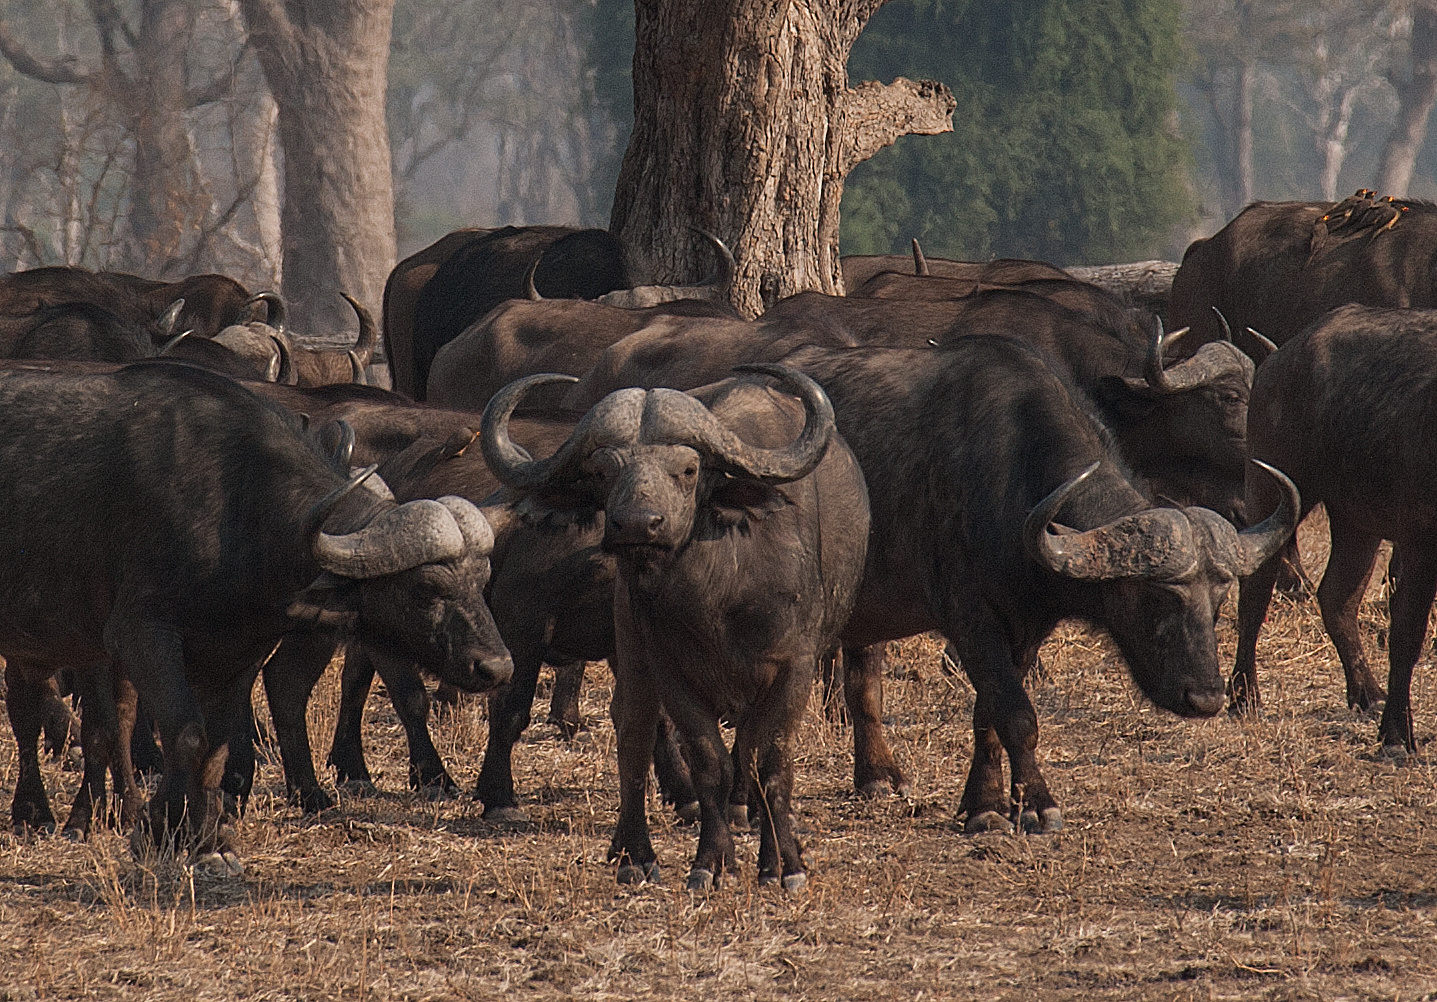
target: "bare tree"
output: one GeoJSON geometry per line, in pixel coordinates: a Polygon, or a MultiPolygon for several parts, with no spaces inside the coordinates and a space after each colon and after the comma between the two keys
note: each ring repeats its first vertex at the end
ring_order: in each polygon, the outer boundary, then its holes
{"type": "Polygon", "coordinates": [[[1376,185],[1381,192],[1404,196],[1408,190],[1417,157],[1423,146],[1432,109],[1437,103],[1437,0],[1413,0],[1409,17],[1410,72],[1404,77],[1393,70],[1387,77],[1398,96],[1398,111],[1393,128],[1384,146],[1378,170],[1376,185]]]}
{"type": "Polygon", "coordinates": [[[841,293],[838,264],[839,206],[845,178],[854,166],[904,134],[949,132],[956,102],[946,87],[933,81],[848,84],[845,61],[864,24],[886,0],[636,0],[637,40],[634,61],[635,125],[619,178],[610,227],[630,251],[637,276],[648,282],[696,281],[708,267],[688,228],[697,224],[727,239],[739,266],[730,296],[736,307],[749,316],[758,313],[766,300],[806,289],[841,293]]]}
{"type": "Polygon", "coordinates": [[[283,290],[300,325],[317,330],[340,329],[353,321],[340,293],[351,294],[377,312],[385,280],[396,259],[390,150],[385,118],[386,77],[394,0],[239,0],[253,45],[277,105],[279,134],[284,156],[283,249],[283,290]]]}

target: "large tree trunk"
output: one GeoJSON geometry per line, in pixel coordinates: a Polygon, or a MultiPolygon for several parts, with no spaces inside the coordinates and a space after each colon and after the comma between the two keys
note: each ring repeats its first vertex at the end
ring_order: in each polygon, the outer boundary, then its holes
{"type": "Polygon", "coordinates": [[[385,113],[385,87],[394,0],[240,0],[250,36],[278,107],[279,136],[284,151],[283,290],[298,331],[330,332],[354,325],[353,315],[339,293],[350,294],[378,313],[385,279],[396,261],[391,168],[385,113]]]}
{"type": "Polygon", "coordinates": [[[1253,91],[1256,69],[1253,61],[1246,61],[1237,69],[1235,85],[1235,130],[1236,172],[1238,195],[1236,210],[1239,211],[1254,200],[1253,139],[1252,123],[1253,91]]]}
{"type": "Polygon", "coordinates": [[[1437,101],[1437,0],[1420,0],[1414,6],[1411,39],[1411,74],[1408,80],[1392,80],[1400,101],[1395,123],[1383,150],[1377,174],[1377,189],[1383,193],[1401,196],[1406,194],[1417,158],[1424,144],[1430,114],[1437,101]]]}
{"type": "Polygon", "coordinates": [[[866,20],[887,0],[636,0],[635,124],[619,178],[610,227],[631,254],[631,273],[645,283],[695,282],[712,267],[707,252],[689,230],[697,225],[728,240],[738,262],[730,298],[743,315],[756,316],[766,303],[804,289],[843,294],[839,266],[839,208],[844,180],[853,167],[904,134],[949,132],[956,102],[944,84],[900,78],[887,86],[872,82],[849,88],[845,61],[866,20]]]}

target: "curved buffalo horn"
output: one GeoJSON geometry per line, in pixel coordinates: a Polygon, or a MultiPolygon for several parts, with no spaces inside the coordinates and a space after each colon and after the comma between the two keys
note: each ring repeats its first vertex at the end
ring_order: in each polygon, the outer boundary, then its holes
{"type": "Polygon", "coordinates": [[[340,293],[355,313],[359,324],[359,334],[352,351],[359,359],[361,368],[369,365],[373,358],[373,354],[379,343],[380,335],[379,328],[369,311],[357,300],[345,293],[340,293]]]}
{"type": "Polygon", "coordinates": [[[286,309],[283,299],[278,293],[271,291],[263,291],[251,297],[245,304],[246,312],[240,323],[261,321],[283,333],[285,329],[286,309]],[[265,307],[264,317],[259,316],[255,307],[260,305],[265,307]]]}
{"type": "Polygon", "coordinates": [[[344,535],[332,535],[319,530],[312,545],[313,555],[324,570],[347,578],[369,579],[397,573],[425,564],[457,558],[465,553],[465,537],[450,508],[435,500],[419,499],[382,512],[362,529],[344,535]]]}
{"type": "Polygon", "coordinates": [[[336,464],[347,470],[350,466],[356,442],[356,436],[353,426],[342,418],[328,423],[320,430],[321,444],[330,454],[336,464]]]}
{"type": "Polygon", "coordinates": [[[270,339],[276,347],[278,352],[278,368],[275,374],[275,379],[268,380],[285,385],[297,385],[298,377],[287,338],[281,332],[269,334],[270,339]]]}
{"type": "Polygon", "coordinates": [[[276,351],[271,353],[263,377],[263,381],[271,383],[277,383],[282,365],[282,351],[276,351]]]}
{"type": "Polygon", "coordinates": [[[487,464],[498,480],[508,486],[522,488],[534,486],[546,479],[572,451],[570,447],[588,425],[594,411],[590,411],[575,429],[568,441],[553,457],[535,461],[527,451],[512,441],[508,429],[509,418],[523,397],[529,390],[542,385],[580,382],[575,376],[551,373],[542,373],[520,378],[510,383],[493,395],[486,406],[481,419],[481,448],[487,464]]]}
{"type": "Polygon", "coordinates": [[[1237,577],[1247,577],[1277,552],[1294,532],[1301,517],[1301,500],[1298,490],[1292,480],[1279,470],[1263,461],[1251,460],[1275,479],[1282,490],[1281,500],[1277,509],[1259,524],[1240,531],[1238,535],[1240,546],[1238,566],[1234,569],[1237,577]]]}
{"type": "Polygon", "coordinates": [[[490,524],[479,508],[466,498],[450,495],[439,497],[438,501],[449,510],[459,528],[464,539],[467,550],[477,556],[485,556],[492,552],[494,545],[494,533],[490,524]]]}
{"type": "Polygon", "coordinates": [[[351,383],[355,385],[368,385],[364,364],[360,359],[358,352],[354,350],[348,350],[347,355],[351,368],[351,383]]]}
{"type": "Polygon", "coordinates": [[[185,304],[185,298],[179,298],[169,305],[156,321],[160,329],[167,337],[172,333],[185,304]]]}
{"type": "Polygon", "coordinates": [[[538,291],[535,284],[535,276],[542,257],[542,252],[534,261],[525,276],[525,290],[526,298],[531,301],[541,301],[545,298],[538,291]]]}
{"type": "Polygon", "coordinates": [[[1253,328],[1249,326],[1246,330],[1247,335],[1255,341],[1266,353],[1263,359],[1254,359],[1259,363],[1279,349],[1278,345],[1253,328]]]}
{"type": "Polygon", "coordinates": [[[930,272],[929,267],[918,240],[916,237],[911,239],[911,246],[914,263],[914,274],[917,276],[929,276],[930,272]]]}
{"type": "Polygon", "coordinates": [[[306,538],[316,534],[332,510],[344,497],[363,484],[378,470],[378,464],[374,464],[351,474],[346,483],[334,489],[312,506],[303,519],[304,533],[306,538]]]}
{"type": "Polygon", "coordinates": [[[1186,513],[1175,509],[1151,508],[1122,518],[1095,529],[1054,534],[1048,528],[1071,493],[1102,465],[1095,463],[1054,490],[1035,507],[1024,522],[1023,535],[1026,550],[1033,559],[1052,572],[1074,579],[1096,581],[1144,578],[1171,580],[1191,571],[1200,557],[1186,513]]]}
{"type": "Polygon", "coordinates": [[[1217,306],[1212,306],[1211,309],[1219,323],[1222,333],[1222,339],[1228,342],[1233,342],[1233,336],[1231,328],[1225,316],[1217,306]]]}
{"type": "Polygon", "coordinates": [[[179,344],[183,340],[194,333],[193,328],[182,332],[166,341],[159,351],[157,356],[163,356],[167,354],[179,344]]]}
{"type": "Polygon", "coordinates": [[[1132,390],[1139,393],[1164,395],[1186,391],[1209,384],[1230,370],[1233,361],[1228,354],[1203,351],[1169,369],[1165,367],[1164,354],[1167,346],[1191,330],[1187,326],[1165,335],[1160,318],[1156,323],[1145,361],[1145,375],[1141,378],[1126,377],[1123,382],[1132,390]]]}
{"type": "Polygon", "coordinates": [[[690,226],[691,230],[704,238],[714,250],[717,261],[717,270],[700,284],[716,286],[726,286],[732,284],[737,268],[736,261],[731,250],[724,241],[714,234],[698,226],[690,226]]]}
{"type": "Polygon", "coordinates": [[[787,482],[805,477],[817,467],[825,455],[835,427],[835,418],[831,402],[819,384],[799,371],[773,362],[738,365],[733,371],[766,375],[776,380],[782,389],[801,399],[805,412],[805,426],[796,439],[786,446],[772,450],[750,446],[728,429],[703,407],[708,420],[702,427],[702,436],[693,442],[720,460],[737,467],[752,476],[772,482],[787,482]]]}

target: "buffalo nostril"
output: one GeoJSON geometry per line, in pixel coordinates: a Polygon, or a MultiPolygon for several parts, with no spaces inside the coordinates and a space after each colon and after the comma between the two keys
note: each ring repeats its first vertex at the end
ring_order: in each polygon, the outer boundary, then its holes
{"type": "Polygon", "coordinates": [[[650,513],[645,520],[646,523],[644,527],[647,533],[651,538],[655,536],[659,530],[664,520],[664,515],[656,513],[650,513]]]}

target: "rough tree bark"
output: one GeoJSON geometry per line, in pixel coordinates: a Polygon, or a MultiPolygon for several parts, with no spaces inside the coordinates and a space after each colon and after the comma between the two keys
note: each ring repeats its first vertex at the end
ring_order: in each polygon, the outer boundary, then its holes
{"type": "Polygon", "coordinates": [[[689,227],[700,226],[728,240],[739,265],[729,298],[744,315],[755,316],[767,301],[807,289],[842,295],[838,259],[839,205],[846,176],[854,166],[904,134],[950,132],[955,99],[943,83],[898,79],[886,86],[873,81],[849,87],[845,62],[866,21],[887,0],[636,0],[637,38],[634,61],[635,124],[619,178],[610,227],[630,253],[632,273],[645,283],[695,282],[712,266],[689,227]]]}
{"type": "Polygon", "coordinates": [[[340,293],[350,293],[378,314],[385,280],[396,260],[391,165],[385,117],[386,76],[394,0],[240,0],[252,42],[277,105],[280,142],[284,151],[283,288],[297,330],[314,332],[342,330],[355,322],[340,293]]]}
{"type": "Polygon", "coordinates": [[[1376,184],[1380,193],[1401,196],[1406,194],[1418,155],[1424,145],[1430,113],[1437,102],[1437,0],[1419,0],[1414,4],[1411,34],[1411,75],[1406,81],[1390,74],[1389,79],[1398,94],[1399,106],[1393,129],[1384,147],[1379,164],[1376,184]]]}

